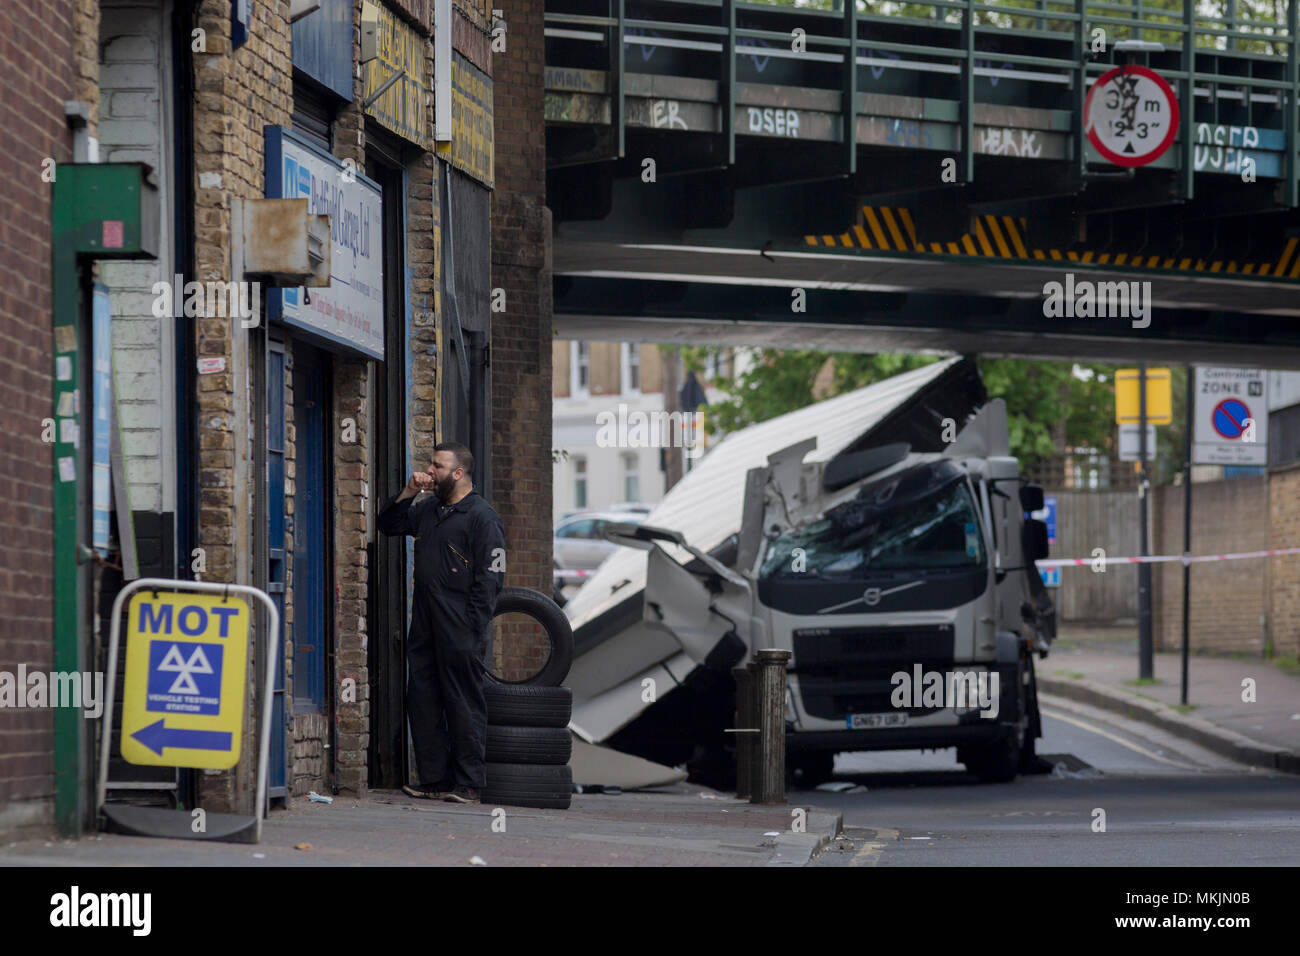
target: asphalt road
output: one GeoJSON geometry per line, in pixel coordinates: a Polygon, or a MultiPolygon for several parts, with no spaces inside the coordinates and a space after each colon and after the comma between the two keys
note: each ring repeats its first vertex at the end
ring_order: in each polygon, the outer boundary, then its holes
{"type": "Polygon", "coordinates": [[[846,840],[832,845],[814,860],[813,866],[1295,866],[1300,859],[1300,777],[1244,767],[1150,727],[1071,702],[1043,695],[1044,735],[1037,750],[1058,764],[1052,774],[1021,777],[1008,784],[979,784],[956,763],[955,750],[843,754],[836,759],[836,782],[855,784],[851,792],[791,791],[790,800],[843,811],[846,840]]]}

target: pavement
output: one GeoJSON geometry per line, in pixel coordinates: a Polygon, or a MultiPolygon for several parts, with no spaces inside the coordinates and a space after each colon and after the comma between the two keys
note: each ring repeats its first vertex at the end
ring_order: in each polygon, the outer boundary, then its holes
{"type": "Polygon", "coordinates": [[[1181,705],[1181,654],[1175,651],[1154,654],[1153,683],[1139,682],[1138,636],[1135,627],[1091,628],[1063,625],[1047,659],[1034,662],[1041,691],[1097,707],[1156,727],[1242,764],[1300,774],[1300,672],[1259,657],[1189,655],[1187,707],[1181,705]],[[1253,681],[1253,700],[1243,700],[1248,686],[1246,679],[1253,681]]]}
{"type": "Polygon", "coordinates": [[[792,802],[784,806],[755,806],[727,794],[685,783],[654,790],[613,794],[574,794],[571,809],[560,811],[478,805],[464,806],[411,798],[399,791],[372,790],[359,799],[343,793],[327,805],[295,796],[287,809],[272,811],[264,824],[260,845],[145,838],[104,833],[73,840],[31,840],[0,846],[0,866],[533,866],[803,866],[841,831],[842,814],[792,802]]]}

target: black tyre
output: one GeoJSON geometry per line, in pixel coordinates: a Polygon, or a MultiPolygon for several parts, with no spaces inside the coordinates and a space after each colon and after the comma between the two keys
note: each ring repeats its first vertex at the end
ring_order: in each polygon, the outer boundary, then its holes
{"type": "Polygon", "coordinates": [[[1004,783],[1014,780],[1019,771],[1022,741],[1017,734],[1008,734],[1005,738],[993,744],[972,747],[967,750],[959,750],[959,758],[965,765],[968,771],[985,783],[1004,783]]]}
{"type": "Polygon", "coordinates": [[[550,655],[540,671],[523,681],[498,681],[503,684],[521,686],[560,687],[569,671],[573,657],[573,634],[569,620],[556,602],[542,593],[531,589],[511,586],[502,589],[495,606],[494,617],[509,613],[521,613],[536,620],[547,633],[551,647],[550,655]]]}
{"type": "Polygon", "coordinates": [[[818,785],[832,779],[834,771],[834,752],[811,752],[792,755],[787,754],[787,762],[793,782],[803,789],[813,789],[818,785]]]}
{"type": "Polygon", "coordinates": [[[491,764],[563,765],[568,764],[572,751],[572,736],[566,727],[517,727],[488,725],[486,744],[486,761],[491,764]]]}
{"type": "Polygon", "coordinates": [[[491,682],[484,684],[489,726],[501,727],[565,728],[571,719],[572,705],[572,691],[567,688],[491,682]]]}
{"type": "Polygon", "coordinates": [[[511,763],[490,763],[486,765],[486,784],[481,797],[483,804],[554,809],[569,809],[572,793],[572,771],[568,766],[547,766],[511,763]]]}

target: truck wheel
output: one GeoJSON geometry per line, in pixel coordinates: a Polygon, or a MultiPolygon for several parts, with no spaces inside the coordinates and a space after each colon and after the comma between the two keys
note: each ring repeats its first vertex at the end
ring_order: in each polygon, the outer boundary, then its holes
{"type": "Polygon", "coordinates": [[[1018,734],[1009,734],[1002,740],[994,744],[959,749],[959,758],[965,765],[968,771],[977,777],[982,783],[1003,783],[1013,781],[1018,774],[1022,743],[1018,734]]]}
{"type": "Polygon", "coordinates": [[[787,760],[793,773],[795,783],[804,789],[812,789],[821,783],[829,781],[833,777],[834,752],[815,752],[788,756],[787,760]]]}

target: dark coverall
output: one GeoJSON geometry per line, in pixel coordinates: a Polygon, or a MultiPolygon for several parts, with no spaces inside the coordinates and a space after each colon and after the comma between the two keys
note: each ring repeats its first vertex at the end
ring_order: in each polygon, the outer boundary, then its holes
{"type": "Polygon", "coordinates": [[[478,492],[471,491],[453,506],[446,506],[433,494],[416,505],[414,497],[400,502],[390,499],[378,516],[378,530],[389,535],[416,536],[412,617],[407,650],[408,672],[408,710],[419,785],[436,784],[450,779],[454,786],[481,789],[485,786],[486,706],[483,685],[490,645],[492,616],[504,577],[505,541],[502,520],[478,492]]]}

